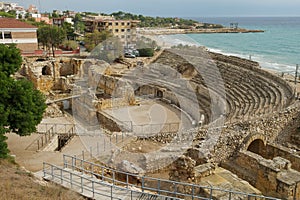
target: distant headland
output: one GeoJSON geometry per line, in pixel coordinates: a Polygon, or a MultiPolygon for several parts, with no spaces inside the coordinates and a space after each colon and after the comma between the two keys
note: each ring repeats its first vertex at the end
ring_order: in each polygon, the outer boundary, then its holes
{"type": "Polygon", "coordinates": [[[192,29],[188,29],[172,28],[174,29],[168,28],[139,28],[138,31],[140,34],[147,35],[160,35],[179,34],[193,34],[191,33],[199,34],[203,33],[203,34],[222,33],[255,33],[264,32],[264,30],[252,30],[241,28],[229,28],[223,27],[225,28],[208,28],[196,29],[190,28],[192,29]]]}

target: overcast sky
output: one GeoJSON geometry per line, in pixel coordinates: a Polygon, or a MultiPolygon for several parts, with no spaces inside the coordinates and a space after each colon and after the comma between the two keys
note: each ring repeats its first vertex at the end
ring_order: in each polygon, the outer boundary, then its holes
{"type": "Polygon", "coordinates": [[[249,1],[241,0],[5,0],[8,2],[15,2],[27,8],[29,4],[35,4],[42,12],[56,10],[90,11],[95,12],[110,13],[120,10],[133,13],[154,16],[188,17],[223,16],[300,16],[300,0],[247,0],[249,1]]]}

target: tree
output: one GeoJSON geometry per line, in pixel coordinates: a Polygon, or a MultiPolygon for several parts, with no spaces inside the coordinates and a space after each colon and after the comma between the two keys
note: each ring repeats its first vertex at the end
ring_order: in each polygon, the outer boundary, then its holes
{"type": "Polygon", "coordinates": [[[70,50],[74,50],[78,49],[79,45],[76,41],[72,40],[64,40],[62,44],[65,49],[70,50]]]}
{"type": "Polygon", "coordinates": [[[3,17],[12,18],[16,18],[16,15],[2,11],[0,11],[0,16],[3,17]]]}
{"type": "Polygon", "coordinates": [[[112,33],[106,30],[100,32],[96,30],[95,32],[86,34],[85,39],[85,44],[88,51],[92,51],[97,45],[111,37],[112,37],[112,33]]]}
{"type": "Polygon", "coordinates": [[[26,19],[30,18],[30,14],[27,12],[25,15],[25,19],[26,19]]]}
{"type": "Polygon", "coordinates": [[[74,35],[75,37],[74,32],[74,28],[71,26],[73,25],[67,22],[65,22],[62,24],[62,28],[65,30],[67,37],[68,40],[73,39],[74,39],[74,35]]]}
{"type": "Polygon", "coordinates": [[[75,15],[74,22],[75,31],[79,33],[83,33],[84,32],[85,26],[82,20],[82,15],[79,13],[78,13],[75,15]]]}
{"type": "Polygon", "coordinates": [[[51,15],[52,18],[58,18],[59,16],[54,10],[51,15]]]}
{"type": "Polygon", "coordinates": [[[48,48],[49,50],[50,48],[52,49],[53,57],[55,57],[54,48],[59,46],[63,42],[66,37],[66,33],[64,29],[56,26],[43,26],[38,28],[38,40],[43,46],[48,48]]]}
{"type": "Polygon", "coordinates": [[[154,49],[152,48],[140,48],[142,49],[138,49],[139,53],[140,56],[143,57],[152,57],[154,54],[154,49]]]}
{"type": "Polygon", "coordinates": [[[12,131],[21,136],[29,135],[36,130],[36,126],[41,122],[43,114],[46,108],[45,99],[41,92],[35,89],[32,83],[25,79],[14,80],[11,75],[18,71],[22,63],[22,59],[20,54],[20,50],[13,45],[7,46],[3,44],[0,44],[0,116],[0,158],[4,158],[8,156],[9,151],[7,148],[6,139],[5,133],[12,131]]]}

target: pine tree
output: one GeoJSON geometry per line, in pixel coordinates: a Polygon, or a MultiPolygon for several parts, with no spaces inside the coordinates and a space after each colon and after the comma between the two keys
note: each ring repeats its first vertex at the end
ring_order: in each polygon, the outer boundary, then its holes
{"type": "Polygon", "coordinates": [[[34,88],[32,83],[25,79],[15,80],[11,75],[18,71],[22,62],[22,58],[19,49],[16,48],[15,45],[6,45],[0,44],[0,114],[0,158],[3,158],[7,157],[9,152],[7,148],[6,139],[5,133],[11,132],[12,131],[16,133],[21,136],[28,135],[35,131],[36,131],[36,125],[39,124],[42,119],[42,116],[46,108],[45,99],[42,93],[34,88]]]}

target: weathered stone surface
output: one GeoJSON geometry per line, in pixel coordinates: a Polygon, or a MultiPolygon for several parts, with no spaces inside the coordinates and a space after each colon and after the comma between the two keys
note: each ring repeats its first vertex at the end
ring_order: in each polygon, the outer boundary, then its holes
{"type": "Polygon", "coordinates": [[[120,163],[119,168],[119,169],[125,172],[127,172],[132,174],[136,174],[142,176],[145,174],[145,171],[141,168],[126,160],[124,160],[120,163]]]}
{"type": "Polygon", "coordinates": [[[192,182],[190,181],[194,180],[195,174],[194,168],[196,164],[196,161],[190,158],[191,157],[181,156],[172,164],[171,169],[169,174],[170,180],[188,182],[192,182]]]}

